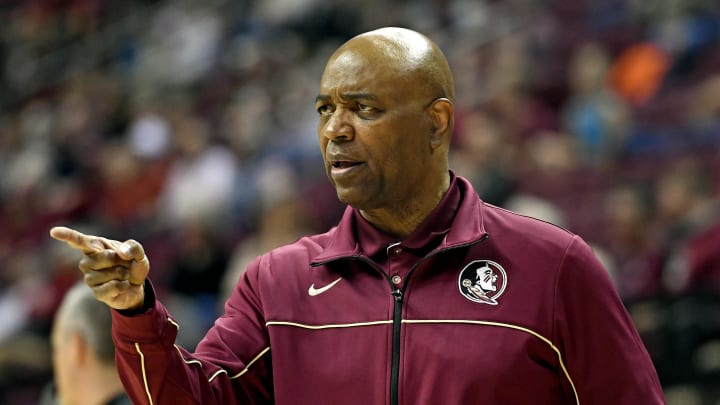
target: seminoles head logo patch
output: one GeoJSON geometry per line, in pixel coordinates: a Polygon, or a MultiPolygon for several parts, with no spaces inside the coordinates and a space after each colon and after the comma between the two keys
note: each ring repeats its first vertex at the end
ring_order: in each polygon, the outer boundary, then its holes
{"type": "Polygon", "coordinates": [[[460,293],[465,297],[473,302],[497,305],[498,303],[497,299],[503,294],[507,284],[507,276],[505,271],[498,263],[488,260],[477,260],[468,264],[460,273],[458,281],[460,293]]]}

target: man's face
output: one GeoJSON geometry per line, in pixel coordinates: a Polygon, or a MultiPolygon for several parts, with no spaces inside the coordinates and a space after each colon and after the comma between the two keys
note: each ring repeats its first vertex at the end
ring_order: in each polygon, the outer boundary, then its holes
{"type": "Polygon", "coordinates": [[[316,104],[319,115],[318,136],[328,176],[342,202],[363,210],[403,207],[415,194],[422,193],[428,181],[427,173],[431,170],[431,150],[429,138],[432,128],[432,122],[426,111],[433,99],[423,93],[421,84],[407,72],[403,74],[398,66],[391,66],[379,53],[354,47],[334,56],[327,65],[321,81],[320,91],[316,104]]]}

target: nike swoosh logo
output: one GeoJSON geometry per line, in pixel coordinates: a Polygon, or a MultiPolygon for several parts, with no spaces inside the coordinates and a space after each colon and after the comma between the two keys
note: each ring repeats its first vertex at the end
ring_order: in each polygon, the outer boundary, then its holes
{"type": "Polygon", "coordinates": [[[316,296],[323,293],[327,291],[331,288],[335,286],[338,282],[342,280],[342,277],[338,278],[332,282],[320,288],[316,288],[314,287],[314,283],[309,287],[308,292],[309,296],[316,296]]]}

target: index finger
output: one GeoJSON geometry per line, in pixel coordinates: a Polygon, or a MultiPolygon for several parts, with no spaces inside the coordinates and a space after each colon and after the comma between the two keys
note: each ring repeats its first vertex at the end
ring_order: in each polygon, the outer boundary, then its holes
{"type": "Polygon", "coordinates": [[[73,248],[81,251],[86,254],[98,252],[106,249],[101,239],[101,238],[95,236],[87,235],[67,227],[58,226],[52,228],[50,231],[50,236],[59,241],[64,242],[73,248]]]}

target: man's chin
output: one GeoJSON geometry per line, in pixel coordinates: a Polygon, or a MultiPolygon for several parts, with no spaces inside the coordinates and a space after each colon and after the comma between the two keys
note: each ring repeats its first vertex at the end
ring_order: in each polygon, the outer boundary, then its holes
{"type": "Polygon", "coordinates": [[[363,193],[358,190],[354,189],[350,189],[338,187],[336,189],[337,197],[340,202],[344,204],[349,205],[357,209],[365,209],[369,204],[367,193],[363,193]]]}

